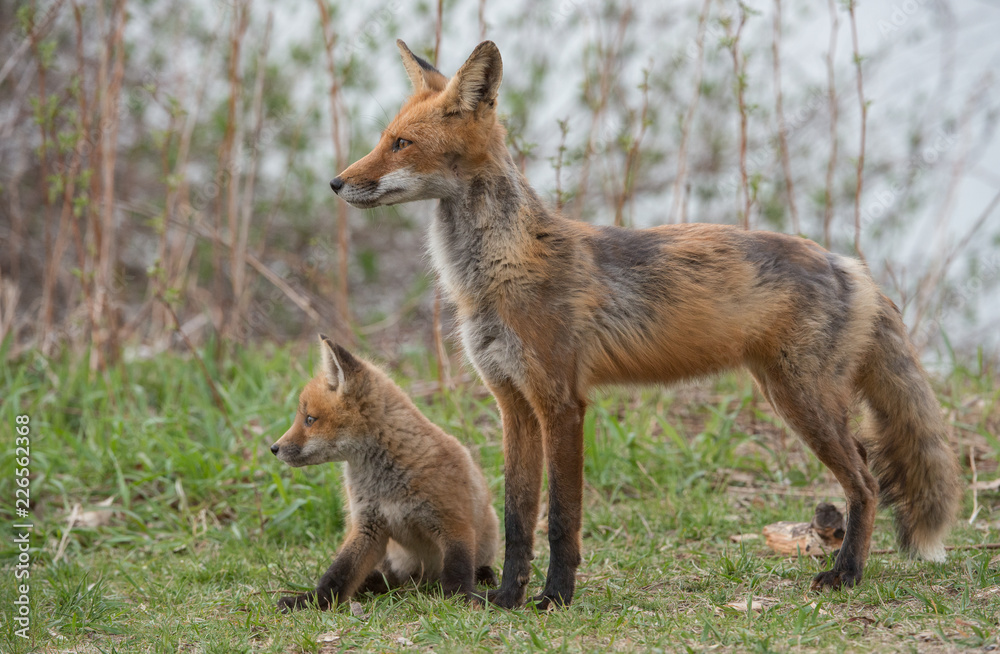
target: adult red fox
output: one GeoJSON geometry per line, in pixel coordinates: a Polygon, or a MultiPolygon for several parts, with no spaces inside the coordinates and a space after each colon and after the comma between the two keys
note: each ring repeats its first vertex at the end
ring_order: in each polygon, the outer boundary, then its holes
{"type": "Polygon", "coordinates": [[[382,592],[408,582],[440,581],[446,596],[459,593],[472,600],[475,583],[495,584],[492,565],[499,543],[498,521],[483,474],[463,445],[429,421],[394,382],[380,369],[356,357],[321,335],[322,369],[303,389],[294,423],[270,449],[279,459],[295,467],[344,460],[351,528],[334,561],[312,592],[282,598],[277,605],[283,612],[314,604],[323,610],[360,592],[382,592]]]}
{"type": "Polygon", "coordinates": [[[501,587],[487,597],[498,605],[511,608],[525,602],[544,459],[548,465],[550,565],[538,604],[571,602],[580,555],[583,458],[582,426],[589,388],[599,384],[668,383],[741,366],[749,369],[772,406],[832,471],[846,492],[849,514],[845,540],[832,568],[814,577],[814,589],[854,586],[862,577],[875,519],[877,495],[894,508],[900,549],[935,561],[944,558],[943,540],[962,494],[956,458],[948,444],[939,406],[909,340],[897,307],[878,289],[864,265],[800,237],[707,224],[668,225],[641,230],[594,226],[564,218],[541,201],[510,157],[495,105],[503,71],[499,51],[491,41],[481,43],[451,80],[397,41],[414,91],[371,152],[332,179],[331,188],[355,207],[372,207],[425,199],[441,201],[430,231],[430,249],[442,285],[456,306],[464,350],[497,399],[504,431],[506,548],[501,587]],[[865,412],[864,432],[856,438],[848,427],[853,405],[865,412]]]}

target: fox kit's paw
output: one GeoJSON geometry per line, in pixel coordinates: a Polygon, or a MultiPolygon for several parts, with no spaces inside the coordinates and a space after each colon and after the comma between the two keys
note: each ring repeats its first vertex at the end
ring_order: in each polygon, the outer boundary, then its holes
{"type": "Polygon", "coordinates": [[[482,566],[477,569],[475,575],[475,583],[484,585],[490,588],[496,587],[498,582],[492,567],[487,565],[488,566],[482,566]]]}
{"type": "Polygon", "coordinates": [[[322,610],[327,610],[330,606],[330,602],[321,597],[317,602],[317,596],[315,592],[310,593],[304,593],[296,595],[283,597],[278,601],[277,606],[278,610],[283,613],[289,613],[293,611],[310,607],[318,608],[322,610]]]}
{"type": "Polygon", "coordinates": [[[812,582],[811,589],[814,591],[834,590],[842,588],[852,588],[862,580],[862,571],[842,570],[835,569],[822,572],[816,575],[812,582]]]}
{"type": "Polygon", "coordinates": [[[308,606],[309,600],[308,594],[299,594],[301,595],[287,596],[280,598],[277,604],[278,610],[283,613],[289,613],[295,610],[304,608],[308,606]]]}

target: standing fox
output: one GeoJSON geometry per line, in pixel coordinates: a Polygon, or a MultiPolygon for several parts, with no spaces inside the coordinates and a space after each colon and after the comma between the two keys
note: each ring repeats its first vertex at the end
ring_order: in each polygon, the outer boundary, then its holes
{"type": "Polygon", "coordinates": [[[314,604],[324,610],[360,592],[382,592],[410,581],[422,582],[440,579],[445,595],[459,593],[472,600],[475,583],[496,584],[492,567],[499,541],[498,522],[483,475],[466,448],[423,416],[406,395],[380,369],[357,358],[321,334],[322,370],[302,390],[295,422],[270,449],[279,459],[294,467],[345,460],[345,478],[352,526],[334,561],[312,592],[282,598],[277,605],[283,612],[314,604]]]}
{"type": "Polygon", "coordinates": [[[846,492],[849,514],[845,540],[832,568],[814,577],[813,589],[850,587],[861,580],[875,520],[877,495],[894,508],[900,549],[936,561],[944,559],[943,541],[961,495],[956,459],[946,440],[942,414],[894,304],[880,292],[864,265],[799,237],[706,224],[669,225],[641,230],[593,226],[564,218],[544,205],[517,168],[505,145],[505,130],[497,120],[496,101],[502,75],[501,54],[492,42],[481,43],[451,80],[397,41],[414,90],[373,151],[331,180],[332,189],[355,207],[372,207],[433,198],[441,200],[430,233],[430,249],[440,280],[456,308],[464,350],[497,399],[504,431],[506,548],[501,587],[488,600],[506,608],[525,602],[544,459],[548,465],[550,565],[539,605],[571,602],[580,555],[583,472],[583,421],[589,388],[600,384],[669,383],[742,366],[749,369],[772,406],[832,471],[846,492]],[[855,401],[866,416],[861,436],[855,438],[848,425],[855,401]]]}

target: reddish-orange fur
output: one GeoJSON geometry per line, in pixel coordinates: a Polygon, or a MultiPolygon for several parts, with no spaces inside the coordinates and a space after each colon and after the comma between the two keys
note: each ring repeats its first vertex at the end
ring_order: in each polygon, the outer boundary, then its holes
{"type": "Polygon", "coordinates": [[[832,569],[814,578],[814,588],[851,586],[861,579],[873,529],[878,492],[895,509],[901,546],[934,560],[943,557],[942,539],[957,508],[961,487],[939,409],[895,306],[877,288],[864,265],[802,238],[717,225],[672,225],[643,230],[597,227],[566,219],[542,203],[510,158],[494,108],[503,68],[495,44],[483,42],[451,81],[399,44],[415,92],[388,127],[375,151],[343,171],[330,185],[356,206],[376,206],[429,198],[441,200],[429,243],[442,285],[455,304],[465,351],[496,397],[504,427],[506,551],[502,586],[489,599],[505,607],[525,601],[544,458],[548,466],[550,567],[540,603],[571,601],[580,557],[583,456],[582,427],[588,389],[601,384],[673,382],[738,367],[749,368],[770,403],[838,478],[848,499],[849,517],[845,543],[832,569]],[[865,432],[857,438],[848,429],[852,406],[866,415],[865,432]],[[869,455],[879,481],[868,470],[869,455]]]}
{"type": "Polygon", "coordinates": [[[474,582],[494,582],[491,566],[498,544],[498,522],[484,477],[465,447],[425,418],[402,391],[382,371],[321,337],[324,367],[303,389],[293,426],[270,448],[279,459],[294,467],[343,460],[351,527],[334,561],[313,592],[282,598],[278,605],[283,611],[313,604],[326,608],[363,591],[381,592],[408,582],[440,580],[446,594],[460,593],[472,599],[474,582]]]}

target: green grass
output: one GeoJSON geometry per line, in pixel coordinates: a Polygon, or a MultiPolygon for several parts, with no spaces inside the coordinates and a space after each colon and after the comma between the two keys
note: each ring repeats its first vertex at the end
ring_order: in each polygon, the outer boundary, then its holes
{"type": "MultiPolygon", "coordinates": [[[[362,616],[343,606],[338,611],[277,614],[273,607],[279,591],[310,588],[329,562],[345,530],[339,466],[292,469],[274,460],[266,448],[287,428],[301,386],[313,370],[315,348],[259,346],[222,357],[209,350],[203,356],[225,407],[221,411],[198,364],[189,356],[166,354],[96,375],[68,360],[47,360],[32,352],[2,368],[0,418],[5,433],[13,434],[16,414],[30,415],[33,524],[30,578],[31,640],[15,636],[16,552],[10,528],[0,543],[0,652],[308,652],[426,649],[461,652],[472,650],[865,651],[987,650],[1000,644],[1000,556],[989,550],[954,550],[945,565],[906,561],[894,554],[872,556],[861,588],[819,595],[808,591],[810,579],[830,562],[773,556],[759,540],[733,544],[730,535],[755,532],[775,520],[809,520],[817,500],[841,500],[840,490],[827,471],[776,421],[745,376],[729,376],[681,389],[597,393],[584,425],[587,450],[583,561],[574,605],[555,612],[480,610],[441,597],[436,588],[403,589],[380,598],[361,598],[362,616]],[[89,521],[104,511],[105,524],[66,525],[77,503],[89,521]],[[763,611],[741,612],[726,606],[752,597],[766,599],[763,611]],[[109,509],[96,505],[113,497],[109,509]]],[[[997,476],[998,387],[991,375],[959,368],[938,386],[968,469],[968,450],[975,446],[980,481],[997,476]]],[[[474,386],[417,399],[430,418],[473,448],[490,481],[496,507],[502,516],[502,435],[494,402],[474,386]]],[[[950,542],[956,546],[999,541],[1000,497],[996,491],[979,491],[979,519],[970,527],[971,493],[950,542]]],[[[13,446],[0,453],[0,517],[13,524],[14,466],[13,446]]],[[[427,354],[411,351],[391,365],[403,386],[433,377],[427,354]]],[[[539,530],[532,592],[540,589],[548,561],[547,542],[539,530]]],[[[882,511],[876,526],[874,548],[891,547],[891,518],[882,511]]]]}

